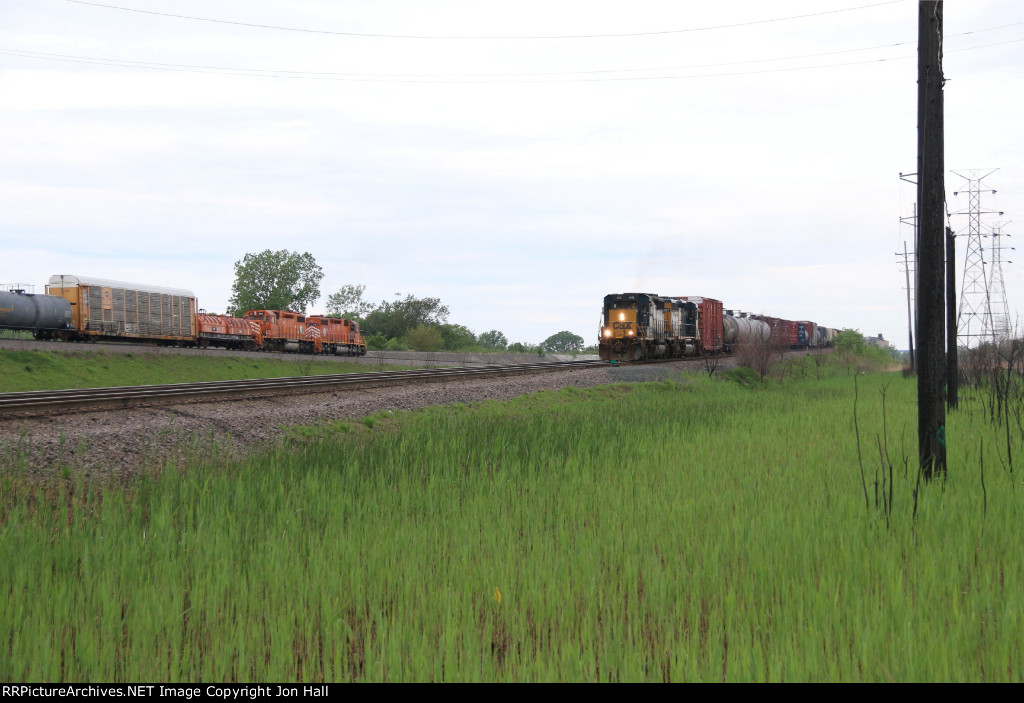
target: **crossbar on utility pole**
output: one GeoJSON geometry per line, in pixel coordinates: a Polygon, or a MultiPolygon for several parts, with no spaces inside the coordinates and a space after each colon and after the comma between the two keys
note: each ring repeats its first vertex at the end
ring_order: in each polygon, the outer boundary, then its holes
{"type": "Polygon", "coordinates": [[[909,370],[912,374],[916,373],[916,366],[914,340],[913,307],[911,297],[912,290],[911,286],[910,277],[911,266],[910,261],[910,255],[904,241],[904,249],[903,253],[896,252],[895,256],[902,256],[906,280],[907,308],[908,320],[909,370]]]}
{"type": "Polygon", "coordinates": [[[919,238],[917,278],[918,334],[918,431],[920,467],[926,480],[946,475],[945,399],[943,390],[946,372],[945,343],[945,246],[946,240],[944,178],[943,76],[942,69],[942,0],[919,0],[918,120],[918,174],[919,238]]]}

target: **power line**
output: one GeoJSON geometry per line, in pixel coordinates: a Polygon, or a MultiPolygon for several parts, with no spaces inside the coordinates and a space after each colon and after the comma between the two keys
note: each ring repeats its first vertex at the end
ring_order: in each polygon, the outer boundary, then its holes
{"type": "MultiPolygon", "coordinates": [[[[0,53],[26,58],[158,70],[266,77],[286,77],[336,79],[381,79],[414,78],[429,79],[460,78],[526,78],[552,76],[573,76],[701,69],[797,60],[902,47],[916,44],[912,41],[788,56],[677,66],[599,69],[576,71],[557,71],[482,73],[396,73],[392,74],[340,72],[279,69],[252,69],[233,67],[127,60],[31,51],[18,49],[0,48],[0,53]]],[[[947,35],[951,37],[977,34],[1024,25],[1024,20],[1006,24],[947,35]]],[[[845,66],[885,60],[904,60],[911,57],[894,57],[894,59],[874,59],[868,61],[805,67],[794,67],[779,70],[806,70],[815,68],[845,66]]],[[[1021,42],[1020,39],[949,50],[948,53],[1021,42]]],[[[677,76],[639,77],[642,80],[653,78],[671,79],[677,76]]],[[[709,74],[713,76],[747,75],[742,73],[709,74]]],[[[681,77],[706,77],[702,74],[681,77]]]]}
{"type": "Polygon", "coordinates": [[[735,28],[788,21],[855,11],[904,2],[904,0],[891,0],[853,7],[784,17],[692,28],[624,33],[600,34],[538,35],[522,35],[518,36],[502,35],[487,36],[483,35],[414,35],[375,33],[364,33],[304,28],[226,20],[153,11],[81,0],[65,0],[71,3],[129,12],[188,20],[273,30],[352,37],[397,39],[432,40],[553,40],[576,39],[617,38],[668,35],[735,28]]]}
{"type": "MultiPolygon", "coordinates": [[[[880,46],[764,59],[755,59],[727,62],[658,67],[584,70],[580,71],[550,71],[494,73],[396,73],[392,74],[294,70],[278,69],[253,69],[204,65],[140,61],[40,52],[17,49],[0,49],[1,52],[32,58],[65,59],[89,63],[98,63],[117,66],[122,65],[130,67],[151,67],[217,71],[233,71],[256,74],[297,74],[307,76],[331,76],[359,78],[508,78],[554,76],[565,76],[683,70],[786,61],[889,48],[902,44],[880,46]]],[[[901,59],[909,57],[896,57],[901,59]]]]}
{"type": "MultiPolygon", "coordinates": [[[[514,77],[521,74],[441,74],[431,75],[322,73],[278,70],[195,66],[141,62],[93,57],[52,54],[6,49],[0,49],[0,53],[33,59],[137,69],[271,78],[281,78],[378,83],[445,83],[468,84],[497,83],[546,83],[669,80],[692,78],[723,77],[821,69],[909,59],[914,57],[910,56],[888,59],[873,59],[861,61],[810,66],[756,70],[726,73],[685,74],[649,76],[630,76],[548,79],[514,77]]],[[[570,73],[552,75],[575,75],[570,73]]]]}
{"type": "MultiPolygon", "coordinates": [[[[615,76],[593,77],[599,74],[684,70],[699,68],[713,68],[753,63],[762,63],[810,58],[889,47],[884,46],[788,57],[674,67],[649,68],[607,69],[582,71],[480,74],[371,74],[290,70],[282,69],[254,69],[125,60],[0,48],[0,53],[30,59],[148,70],[254,77],[377,83],[472,84],[497,83],[549,83],[666,80],[727,77],[825,69],[913,59],[913,55],[807,66],[771,68],[745,71],[647,76],[615,76]]],[[[951,53],[1023,42],[1024,38],[945,51],[951,53]]]]}

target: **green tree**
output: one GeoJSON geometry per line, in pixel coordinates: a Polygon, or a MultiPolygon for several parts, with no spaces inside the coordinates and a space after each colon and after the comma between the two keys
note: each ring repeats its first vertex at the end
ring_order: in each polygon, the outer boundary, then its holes
{"type": "Polygon", "coordinates": [[[495,329],[481,334],[478,339],[480,346],[486,349],[497,350],[505,350],[508,346],[508,341],[505,335],[500,331],[495,329]]]}
{"type": "Polygon", "coordinates": [[[353,318],[362,319],[375,308],[373,304],[366,302],[362,297],[365,290],[365,285],[355,284],[346,284],[335,293],[327,297],[325,308],[329,315],[349,319],[353,318]]]}
{"type": "Polygon", "coordinates": [[[407,294],[406,299],[391,302],[384,301],[364,318],[361,328],[365,334],[381,334],[390,339],[403,337],[420,325],[433,325],[438,326],[446,322],[449,312],[448,308],[442,304],[438,298],[427,298],[419,299],[407,294]]]}
{"type": "Polygon", "coordinates": [[[251,309],[291,310],[297,312],[305,312],[307,307],[320,296],[319,285],[323,277],[322,269],[308,252],[301,254],[285,250],[273,251],[268,249],[260,253],[247,253],[242,260],[234,262],[235,279],[229,304],[230,312],[238,317],[251,309]]]}
{"type": "Polygon", "coordinates": [[[443,339],[443,348],[450,351],[461,351],[475,348],[477,345],[477,339],[474,333],[465,326],[457,324],[444,324],[437,327],[438,331],[443,339]]]}
{"type": "Polygon", "coordinates": [[[863,336],[859,330],[853,329],[844,329],[837,333],[835,339],[835,345],[838,352],[858,355],[863,354],[866,345],[863,336]]]}
{"type": "Polygon", "coordinates": [[[551,353],[565,353],[578,352],[582,350],[585,343],[582,337],[567,331],[562,331],[551,336],[542,342],[540,346],[545,351],[551,353]]]}

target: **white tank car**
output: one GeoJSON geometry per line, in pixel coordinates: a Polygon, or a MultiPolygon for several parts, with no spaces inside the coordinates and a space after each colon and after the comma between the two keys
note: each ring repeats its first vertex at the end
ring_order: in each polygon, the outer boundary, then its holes
{"type": "Polygon", "coordinates": [[[726,314],[723,318],[724,341],[728,345],[740,344],[752,342],[766,342],[770,336],[770,328],[767,323],[747,317],[730,315],[726,314]]]}

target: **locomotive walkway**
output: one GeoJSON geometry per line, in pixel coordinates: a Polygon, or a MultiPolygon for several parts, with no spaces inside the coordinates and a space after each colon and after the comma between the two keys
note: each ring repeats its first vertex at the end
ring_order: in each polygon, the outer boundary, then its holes
{"type": "Polygon", "coordinates": [[[579,361],[397,371],[390,371],[195,383],[7,393],[0,394],[0,418],[122,408],[189,402],[203,402],[245,397],[261,397],[283,394],[324,392],[337,388],[366,388],[417,383],[440,383],[452,380],[479,377],[496,377],[577,369],[609,365],[605,360],[579,361]]]}

